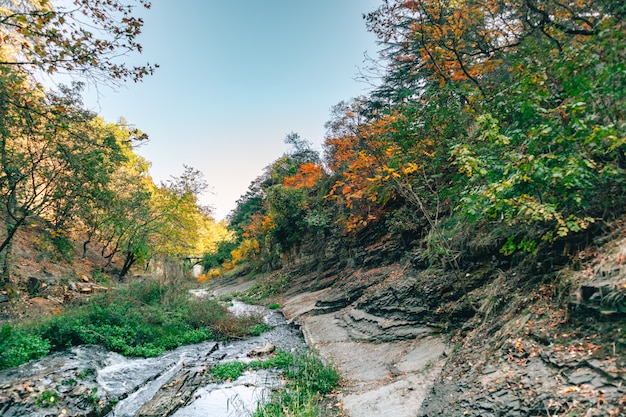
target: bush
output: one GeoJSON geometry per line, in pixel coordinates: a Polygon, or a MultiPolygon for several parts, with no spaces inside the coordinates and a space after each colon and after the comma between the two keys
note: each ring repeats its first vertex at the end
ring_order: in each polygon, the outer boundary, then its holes
{"type": "Polygon", "coordinates": [[[36,335],[29,333],[25,330],[5,324],[0,332],[0,369],[16,366],[33,359],[37,359],[46,355],[50,351],[51,347],[49,342],[36,335]]]}
{"type": "Polygon", "coordinates": [[[0,368],[15,366],[32,359],[46,355],[52,349],[59,349],[82,344],[98,344],[127,356],[156,356],[169,349],[214,338],[242,337],[251,334],[259,334],[266,329],[260,316],[235,317],[216,301],[191,298],[182,288],[164,287],[155,282],[134,284],[91,299],[87,304],[58,315],[43,318],[27,327],[14,329],[6,325],[0,334],[0,368]]]}
{"type": "Polygon", "coordinates": [[[286,291],[289,284],[289,276],[285,274],[280,274],[272,276],[266,277],[256,280],[244,294],[238,297],[244,302],[257,303],[262,301],[270,297],[278,295],[286,291]]]}

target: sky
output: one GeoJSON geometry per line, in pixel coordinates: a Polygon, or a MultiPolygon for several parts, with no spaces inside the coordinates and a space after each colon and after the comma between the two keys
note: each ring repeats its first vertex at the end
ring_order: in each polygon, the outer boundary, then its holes
{"type": "Polygon", "coordinates": [[[359,72],[367,67],[366,56],[376,57],[378,52],[375,36],[367,31],[362,14],[375,10],[381,0],[154,0],[150,11],[141,12],[145,23],[140,40],[144,53],[126,58],[131,63],[158,63],[160,67],[155,74],[136,84],[130,82],[115,89],[105,86],[88,86],[84,98],[85,106],[109,121],[116,121],[121,117],[150,136],[150,141],[137,149],[137,153],[151,162],[151,174],[157,184],[183,172],[183,164],[202,171],[212,190],[201,197],[201,202],[212,206],[215,220],[224,219],[254,179],[262,173],[264,168],[288,150],[283,138],[293,131],[320,149],[331,108],[338,103],[367,93],[372,86],[358,79],[359,72]]]}

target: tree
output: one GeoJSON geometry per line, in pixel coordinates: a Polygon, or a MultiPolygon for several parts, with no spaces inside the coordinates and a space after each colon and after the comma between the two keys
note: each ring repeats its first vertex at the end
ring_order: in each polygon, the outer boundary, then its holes
{"type": "MultiPolygon", "coordinates": [[[[463,0],[451,2],[386,0],[379,9],[366,17],[368,25],[387,47],[383,52],[390,68],[383,85],[376,91],[370,112],[375,115],[411,114],[413,129],[421,131],[420,137],[433,139],[434,170],[423,181],[443,176],[452,203],[470,218],[492,221],[499,219],[510,225],[525,224],[525,230],[548,241],[566,237],[589,227],[600,214],[620,207],[618,200],[607,201],[602,195],[617,195],[623,181],[623,94],[623,54],[613,46],[623,43],[624,31],[621,23],[625,8],[610,1],[485,1],[463,0]],[[448,157],[470,180],[463,180],[444,167],[448,157]]],[[[393,140],[398,145],[406,138],[416,139],[415,135],[402,133],[393,140]]]]}
{"type": "MultiPolygon", "coordinates": [[[[80,76],[94,82],[117,83],[128,79],[138,81],[153,72],[157,65],[130,66],[120,57],[132,52],[142,52],[138,40],[143,24],[143,20],[135,15],[137,7],[149,9],[151,4],[145,0],[137,0],[129,4],[116,0],[77,0],[65,2],[44,0],[0,0],[0,139],[0,197],[7,210],[2,219],[6,232],[0,236],[0,267],[2,271],[1,287],[10,277],[11,243],[15,234],[28,219],[35,217],[45,220],[51,228],[55,237],[64,237],[66,231],[77,223],[81,214],[90,234],[110,223],[109,208],[101,204],[112,197],[108,186],[115,166],[130,153],[109,128],[104,128],[94,115],[84,110],[79,98],[80,86],[62,87],[58,93],[47,90],[36,81],[41,75],[62,73],[80,76]],[[84,207],[95,209],[93,216],[85,213],[84,207]]],[[[126,139],[146,139],[145,135],[133,130],[126,139]]],[[[118,234],[113,226],[105,240],[113,241],[118,234]]]]}
{"type": "MultiPolygon", "coordinates": [[[[491,0],[487,1],[465,0],[445,2],[430,0],[385,0],[380,8],[366,16],[368,27],[389,47],[386,51],[392,70],[412,77],[418,74],[417,81],[422,81],[424,76],[433,78],[442,85],[450,83],[458,87],[467,82],[469,87],[480,90],[481,96],[490,96],[492,75],[503,75],[501,64],[507,59],[507,54],[515,50],[524,42],[535,40],[548,42],[559,49],[573,36],[591,36],[597,34],[604,18],[609,14],[621,15],[625,9],[612,6],[610,1],[598,2],[572,0],[560,1],[513,0],[509,1],[491,0]]],[[[463,98],[471,100],[471,96],[463,98]]]]}
{"type": "Polygon", "coordinates": [[[98,81],[122,81],[128,79],[139,81],[145,76],[153,73],[156,65],[129,66],[119,57],[132,52],[141,52],[142,47],[138,40],[144,21],[134,15],[137,7],[149,9],[151,5],[147,0],[133,0],[130,4],[117,0],[74,0],[70,2],[56,2],[49,0],[1,0],[0,5],[0,39],[3,45],[3,51],[0,57],[0,67],[19,67],[34,74],[39,70],[49,74],[61,72],[75,74],[98,81]]]}
{"type": "Polygon", "coordinates": [[[34,86],[26,75],[11,68],[0,67],[0,171],[0,200],[5,208],[3,221],[5,230],[0,239],[0,264],[4,284],[9,280],[11,245],[15,234],[30,218],[40,218],[47,222],[57,235],[61,235],[64,224],[72,219],[77,207],[88,202],[108,181],[114,165],[122,158],[120,144],[106,131],[100,129],[94,115],[81,109],[78,97],[79,88],[62,90],[59,94],[46,93],[39,86],[34,86]]]}

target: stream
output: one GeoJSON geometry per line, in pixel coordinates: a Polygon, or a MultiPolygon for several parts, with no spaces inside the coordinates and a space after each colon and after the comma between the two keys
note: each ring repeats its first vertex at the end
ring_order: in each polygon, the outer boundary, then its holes
{"type": "Polygon", "coordinates": [[[280,312],[236,302],[231,308],[237,314],[262,313],[272,329],[259,336],[224,342],[209,341],[181,347],[154,358],[127,358],[98,346],[88,345],[75,347],[17,367],[0,371],[0,415],[5,417],[22,416],[44,417],[55,416],[89,416],[126,417],[158,415],[148,405],[161,395],[161,402],[176,403],[175,409],[165,414],[177,417],[210,417],[251,416],[259,402],[267,398],[271,389],[280,386],[279,370],[247,371],[236,381],[206,384],[206,378],[202,377],[208,368],[216,364],[235,361],[248,362],[256,358],[249,358],[247,353],[271,343],[278,349],[290,352],[300,351],[306,347],[300,331],[286,321],[280,312]]]}

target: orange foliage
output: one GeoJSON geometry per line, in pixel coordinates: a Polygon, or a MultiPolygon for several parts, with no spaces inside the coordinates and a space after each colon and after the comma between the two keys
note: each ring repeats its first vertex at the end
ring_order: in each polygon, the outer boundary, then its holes
{"type": "Polygon", "coordinates": [[[526,37],[533,36],[541,30],[555,45],[566,36],[583,36],[593,32],[602,16],[589,13],[592,0],[547,0],[543,2],[530,2],[526,0],[452,0],[443,2],[439,0],[391,0],[369,16],[373,31],[386,42],[393,40],[397,44],[407,47],[398,49],[395,59],[399,62],[415,63],[416,67],[427,69],[441,85],[449,82],[470,81],[477,86],[502,63],[502,53],[518,46],[526,37]]]}
{"type": "Polygon", "coordinates": [[[432,156],[433,141],[429,139],[410,141],[410,149],[403,149],[396,141],[398,134],[407,135],[399,132],[412,122],[403,114],[393,113],[359,126],[355,135],[346,135],[327,139],[325,144],[331,155],[329,164],[332,169],[342,173],[342,178],[336,181],[327,196],[335,200],[347,208],[349,212],[343,223],[347,231],[355,231],[371,222],[378,220],[384,212],[384,204],[396,198],[398,184],[404,181],[418,170],[420,166],[413,160],[417,156],[432,156]]]}
{"type": "Polygon", "coordinates": [[[299,189],[302,188],[312,188],[323,176],[323,170],[321,166],[311,162],[307,162],[298,167],[298,172],[294,176],[285,178],[285,179],[282,185],[299,189]]]}
{"type": "Polygon", "coordinates": [[[400,108],[366,122],[355,120],[348,110],[338,116],[339,121],[350,128],[342,129],[340,125],[335,136],[327,137],[325,144],[328,166],[339,176],[326,197],[344,208],[342,221],[347,231],[354,231],[380,219],[388,209],[388,203],[398,198],[400,191],[412,187],[415,183],[423,180],[423,174],[435,156],[437,144],[428,133],[433,134],[417,124],[416,112],[422,111],[414,108],[400,108]]]}

